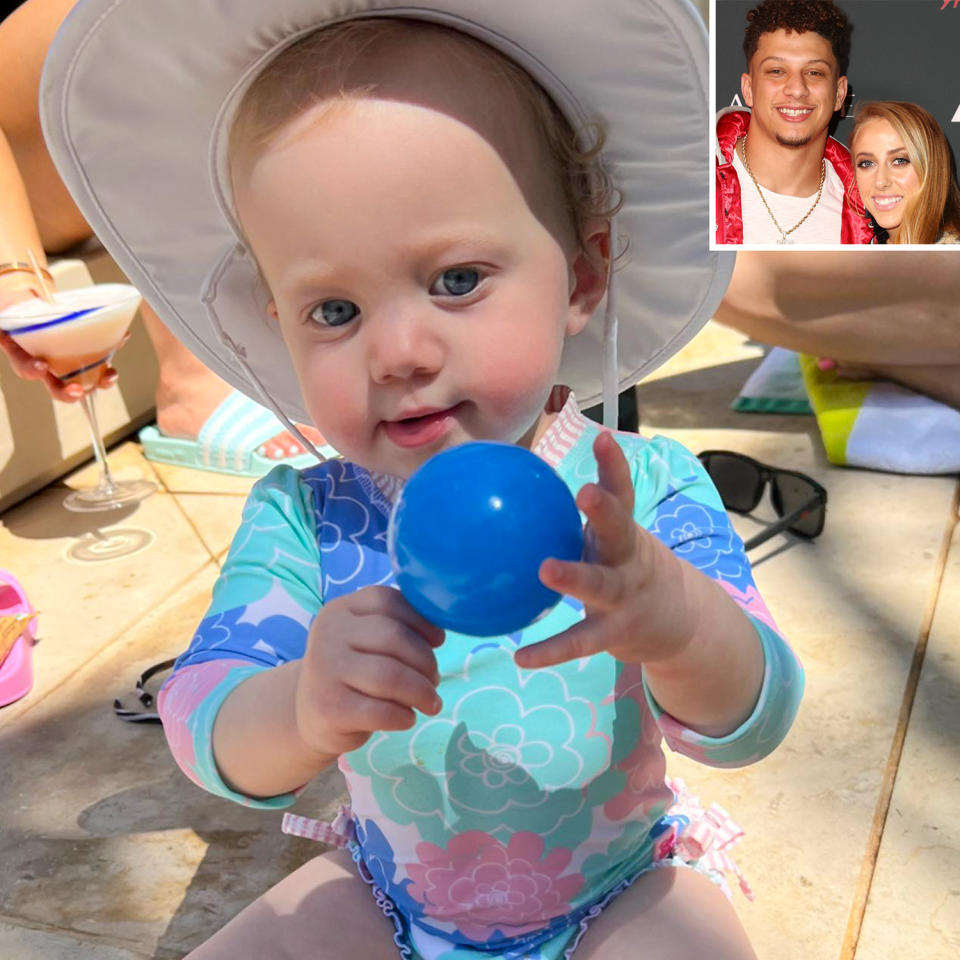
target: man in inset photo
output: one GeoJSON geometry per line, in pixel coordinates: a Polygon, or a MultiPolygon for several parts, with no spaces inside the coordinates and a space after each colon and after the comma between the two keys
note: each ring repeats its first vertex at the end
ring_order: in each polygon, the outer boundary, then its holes
{"type": "Polygon", "coordinates": [[[862,215],[850,155],[845,146],[828,134],[831,121],[843,105],[848,93],[847,71],[850,57],[851,25],[845,13],[830,0],[764,0],[748,13],[743,46],[747,68],[741,77],[741,93],[748,110],[733,108],[721,111],[717,120],[716,243],[721,244],[863,244],[871,242],[872,231],[862,215]]]}

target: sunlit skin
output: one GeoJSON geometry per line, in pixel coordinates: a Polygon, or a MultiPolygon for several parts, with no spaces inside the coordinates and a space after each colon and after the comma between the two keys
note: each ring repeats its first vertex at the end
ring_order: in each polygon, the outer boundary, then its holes
{"type": "Polygon", "coordinates": [[[814,32],[797,33],[779,30],[761,35],[747,72],[741,75],[741,87],[745,102],[752,110],[747,146],[747,157],[754,174],[763,186],[775,192],[795,196],[807,196],[816,192],[820,176],[821,160],[831,118],[842,105],[847,93],[847,79],[838,75],[838,66],[829,41],[814,32]]]}
{"type": "Polygon", "coordinates": [[[345,456],[373,470],[407,476],[433,453],[468,440],[494,440],[531,445],[540,426],[545,402],[555,383],[564,339],[583,328],[604,287],[595,270],[578,286],[576,259],[533,213],[517,181],[495,148],[472,127],[445,113],[412,103],[369,99],[339,105],[322,115],[322,106],[298,119],[292,130],[259,158],[237,191],[238,209],[274,298],[272,309],[292,358],[308,411],[329,442],[345,456]]]}
{"type": "Polygon", "coordinates": [[[915,167],[912,163],[902,139],[888,120],[875,118],[863,123],[858,129],[852,148],[858,189],[865,206],[880,226],[889,231],[891,240],[895,240],[906,209],[911,198],[919,192],[921,184],[915,167]]]}

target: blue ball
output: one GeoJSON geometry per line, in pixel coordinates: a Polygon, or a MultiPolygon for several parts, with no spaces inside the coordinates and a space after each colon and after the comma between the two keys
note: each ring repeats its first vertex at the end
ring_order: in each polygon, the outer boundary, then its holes
{"type": "Polygon", "coordinates": [[[516,632],[536,620],[559,602],[560,594],[546,588],[537,577],[541,562],[549,556],[574,562],[582,558],[583,536],[580,515],[570,490],[548,464],[526,449],[502,443],[472,442],[446,450],[430,458],[411,475],[392,510],[387,543],[398,585],[409,603],[431,622],[447,630],[474,636],[494,636],[516,632]]]}

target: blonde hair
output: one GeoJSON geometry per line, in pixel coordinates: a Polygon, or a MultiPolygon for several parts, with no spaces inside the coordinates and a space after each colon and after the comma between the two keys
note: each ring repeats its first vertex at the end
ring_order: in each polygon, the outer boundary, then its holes
{"type": "Polygon", "coordinates": [[[404,18],[375,17],[350,20],[314,31],[283,50],[258,76],[245,93],[235,115],[229,138],[230,165],[239,156],[256,156],[274,141],[285,126],[315,105],[329,100],[376,95],[377,83],[359,83],[351,72],[384,51],[389,52],[408,41],[425,37],[458,56],[450,59],[481,67],[519,105],[552,166],[551,173],[560,187],[564,211],[581,249],[586,249],[583,227],[588,219],[611,220],[623,202],[601,160],[605,136],[600,124],[590,123],[578,134],[543,88],[521,67],[486,44],[466,34],[438,24],[404,18]]]}
{"type": "Polygon", "coordinates": [[[919,190],[907,204],[894,242],[898,244],[935,244],[946,231],[960,233],[960,192],[955,177],[949,144],[937,121],[928,111],[915,104],[899,101],[872,101],[860,104],[856,112],[854,127],[849,140],[851,153],[855,155],[855,141],[864,124],[870,120],[879,119],[888,121],[902,141],[919,180],[919,190]]]}

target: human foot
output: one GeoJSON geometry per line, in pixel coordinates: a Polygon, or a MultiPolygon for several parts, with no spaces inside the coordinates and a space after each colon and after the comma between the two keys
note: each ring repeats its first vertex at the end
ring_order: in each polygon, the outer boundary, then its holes
{"type": "MultiPolygon", "coordinates": [[[[166,437],[195,441],[212,414],[232,392],[232,387],[206,369],[204,375],[191,377],[184,382],[169,384],[159,383],[156,394],[157,428],[166,437]]],[[[257,453],[267,459],[279,461],[311,452],[288,430],[281,430],[257,447],[257,453]]],[[[296,424],[306,439],[319,448],[326,444],[322,434],[313,427],[296,424]]]]}

